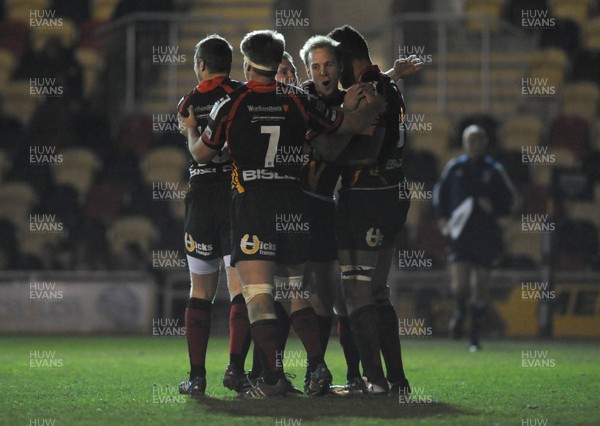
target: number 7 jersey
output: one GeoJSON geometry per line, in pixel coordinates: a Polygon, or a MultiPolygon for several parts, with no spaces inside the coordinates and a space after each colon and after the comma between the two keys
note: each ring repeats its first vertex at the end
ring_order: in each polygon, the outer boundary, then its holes
{"type": "Polygon", "coordinates": [[[232,186],[240,193],[253,185],[283,186],[288,185],[299,187],[301,168],[308,160],[308,154],[305,150],[304,143],[309,142],[320,133],[335,131],[343,121],[343,113],[329,107],[320,100],[297,87],[275,82],[266,84],[250,81],[219,101],[211,112],[207,127],[202,135],[203,143],[214,149],[221,149],[227,141],[233,163],[232,186]]]}

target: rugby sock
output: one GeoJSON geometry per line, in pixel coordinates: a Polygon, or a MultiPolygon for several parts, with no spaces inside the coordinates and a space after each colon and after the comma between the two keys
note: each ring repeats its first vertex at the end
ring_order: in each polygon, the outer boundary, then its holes
{"type": "Polygon", "coordinates": [[[262,366],[260,358],[258,349],[256,345],[254,345],[253,350],[253,358],[251,371],[248,374],[251,379],[256,379],[260,377],[262,373],[262,366]]]}
{"type": "Polygon", "coordinates": [[[338,330],[339,342],[342,347],[346,361],[347,367],[347,381],[350,381],[356,378],[360,378],[361,376],[359,368],[360,358],[351,330],[349,317],[345,316],[338,316],[338,330]]]}
{"type": "Polygon", "coordinates": [[[278,360],[283,352],[280,341],[280,329],[278,325],[278,320],[274,319],[268,319],[266,320],[260,320],[255,322],[250,325],[251,334],[262,365],[262,376],[267,384],[272,385],[276,383],[282,375],[283,371],[283,366],[282,362],[278,360]]]}
{"type": "Polygon", "coordinates": [[[464,296],[456,297],[456,307],[453,313],[450,324],[450,331],[451,337],[455,339],[459,339],[462,335],[463,331],[463,327],[466,311],[466,300],[464,296]]]}
{"type": "Polygon", "coordinates": [[[294,330],[302,342],[307,353],[308,363],[308,369],[310,372],[314,371],[318,364],[325,364],[324,355],[319,336],[319,328],[316,313],[312,307],[308,307],[292,313],[290,316],[291,323],[294,330]]]}
{"type": "Polygon", "coordinates": [[[242,294],[237,294],[232,300],[231,304],[229,321],[230,331],[230,364],[235,368],[237,372],[243,372],[245,367],[245,361],[249,348],[251,340],[250,331],[250,326],[246,304],[242,294]]]}
{"type": "Polygon", "coordinates": [[[189,299],[185,313],[185,325],[189,356],[191,369],[190,374],[190,380],[198,376],[205,377],[206,373],[205,365],[207,345],[210,333],[211,323],[211,309],[212,305],[210,301],[193,297],[189,299]]]}
{"type": "Polygon", "coordinates": [[[380,353],[380,346],[379,317],[375,305],[368,305],[360,308],[356,311],[349,315],[351,328],[358,350],[365,374],[370,382],[375,382],[384,378],[381,362],[380,353]]]}
{"type": "Polygon", "coordinates": [[[471,345],[479,345],[479,341],[480,327],[481,319],[485,312],[485,308],[474,305],[470,305],[469,309],[471,317],[471,324],[469,332],[469,339],[471,345]]]}
{"type": "Polygon", "coordinates": [[[317,318],[319,330],[319,336],[323,352],[325,355],[328,344],[330,336],[332,323],[333,321],[333,316],[323,316],[317,315],[317,318]]]}
{"type": "Polygon", "coordinates": [[[379,317],[380,331],[380,342],[381,350],[385,363],[387,371],[387,378],[390,383],[397,383],[406,380],[403,367],[400,338],[399,339],[398,318],[394,306],[390,304],[377,307],[379,317]]]}
{"type": "Polygon", "coordinates": [[[284,350],[289,336],[290,327],[291,325],[290,318],[281,302],[277,301],[274,301],[274,306],[276,315],[279,322],[281,332],[280,333],[282,347],[284,350]]]}
{"type": "MultiPolygon", "coordinates": [[[[284,352],[288,337],[291,323],[289,317],[282,304],[278,301],[274,301],[274,306],[280,330],[280,341],[282,354],[284,352]]],[[[249,378],[255,379],[262,376],[262,366],[258,349],[255,344],[253,351],[253,359],[252,368],[249,374],[249,378]]]]}

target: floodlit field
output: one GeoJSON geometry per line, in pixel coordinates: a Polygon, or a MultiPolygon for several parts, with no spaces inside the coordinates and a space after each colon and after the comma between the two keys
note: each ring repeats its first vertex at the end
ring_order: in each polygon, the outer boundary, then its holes
{"type": "MultiPolygon", "coordinates": [[[[184,338],[112,337],[83,338],[73,337],[1,337],[0,343],[0,424],[5,425],[263,425],[282,426],[324,424],[357,425],[411,424],[434,425],[600,425],[600,341],[484,341],[484,350],[473,354],[466,351],[464,343],[434,339],[405,340],[403,348],[407,374],[413,389],[412,401],[399,401],[397,397],[358,397],[347,399],[331,396],[316,398],[256,400],[240,400],[220,384],[228,358],[227,338],[213,337],[209,348],[207,397],[195,400],[177,393],[177,385],[187,374],[187,346],[184,338]]],[[[336,340],[332,337],[327,359],[337,384],[346,380],[343,358],[336,340]]],[[[290,365],[301,365],[304,353],[298,340],[291,339],[286,349],[290,365]]],[[[302,367],[291,367],[287,370],[298,375],[292,382],[301,388],[304,371],[302,367]]]]}

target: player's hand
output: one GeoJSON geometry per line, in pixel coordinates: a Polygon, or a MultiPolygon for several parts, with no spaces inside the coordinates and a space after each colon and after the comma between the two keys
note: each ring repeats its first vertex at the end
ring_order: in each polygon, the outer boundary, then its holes
{"type": "Polygon", "coordinates": [[[356,83],[349,88],[346,93],[344,97],[344,110],[349,112],[357,109],[361,101],[365,98],[367,90],[372,90],[372,86],[368,83],[356,83]]]}
{"type": "Polygon", "coordinates": [[[371,87],[365,90],[365,96],[366,106],[373,109],[376,114],[379,114],[385,112],[387,107],[387,103],[383,95],[377,94],[376,85],[375,83],[368,83],[371,87]]]}
{"type": "Polygon", "coordinates": [[[393,71],[393,78],[396,80],[403,79],[420,71],[423,67],[423,63],[420,58],[415,55],[410,55],[410,56],[398,59],[394,62],[393,71]]]}
{"type": "Polygon", "coordinates": [[[188,108],[188,116],[186,117],[179,112],[177,116],[180,131],[183,135],[187,136],[189,129],[193,129],[197,127],[197,123],[194,112],[194,107],[190,105],[188,108]]]}

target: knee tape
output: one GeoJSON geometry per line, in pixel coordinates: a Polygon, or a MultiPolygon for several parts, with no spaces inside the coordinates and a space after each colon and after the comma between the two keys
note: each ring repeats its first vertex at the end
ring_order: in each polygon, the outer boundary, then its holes
{"type": "Polygon", "coordinates": [[[195,274],[204,275],[211,274],[219,271],[220,264],[220,260],[219,258],[208,260],[199,259],[191,256],[187,255],[188,266],[190,271],[195,274]]]}
{"type": "Polygon", "coordinates": [[[354,280],[368,282],[372,282],[372,275],[374,268],[370,266],[362,265],[340,265],[340,269],[341,273],[340,276],[342,280],[354,280]]]}
{"type": "Polygon", "coordinates": [[[258,314],[253,317],[251,323],[254,323],[263,320],[269,320],[273,319],[276,320],[277,318],[276,314],[272,313],[261,313],[263,314],[258,314]]]}
{"type": "Polygon", "coordinates": [[[273,286],[269,284],[265,283],[259,284],[248,284],[242,286],[242,293],[246,303],[247,304],[255,297],[260,294],[268,294],[272,296],[273,292],[273,286]]]}

